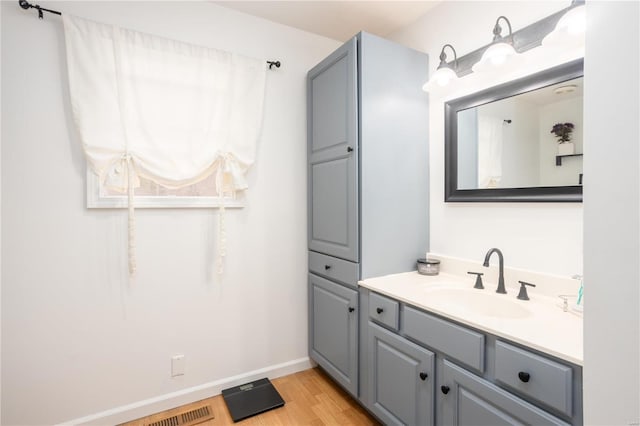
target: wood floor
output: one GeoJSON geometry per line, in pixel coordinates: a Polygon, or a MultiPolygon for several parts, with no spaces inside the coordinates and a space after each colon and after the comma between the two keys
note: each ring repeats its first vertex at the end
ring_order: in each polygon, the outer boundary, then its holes
{"type": "MultiPolygon", "coordinates": [[[[244,426],[293,425],[310,425],[314,426],[331,425],[380,425],[356,401],[337,385],[321,369],[315,368],[272,380],[273,384],[285,401],[285,406],[241,421],[237,425],[244,426]]],[[[228,412],[222,396],[218,395],[214,397],[161,413],[127,423],[122,426],[143,426],[160,421],[166,417],[194,409],[208,403],[212,407],[214,418],[198,424],[202,426],[218,426],[234,424],[228,412]]]]}

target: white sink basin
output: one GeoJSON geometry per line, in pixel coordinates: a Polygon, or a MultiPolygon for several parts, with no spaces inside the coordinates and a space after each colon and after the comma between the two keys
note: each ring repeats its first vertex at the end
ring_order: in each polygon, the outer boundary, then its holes
{"type": "Polygon", "coordinates": [[[515,295],[509,294],[499,294],[487,289],[483,290],[473,289],[443,289],[439,289],[430,289],[426,290],[430,305],[431,304],[440,306],[444,309],[462,311],[479,315],[500,318],[511,319],[526,318],[532,315],[531,311],[526,307],[527,301],[516,300],[515,295]]]}

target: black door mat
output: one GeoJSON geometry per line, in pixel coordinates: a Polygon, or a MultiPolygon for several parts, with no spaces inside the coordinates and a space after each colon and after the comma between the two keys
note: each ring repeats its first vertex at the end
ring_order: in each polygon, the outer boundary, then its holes
{"type": "Polygon", "coordinates": [[[228,389],[222,390],[222,395],[234,423],[247,418],[285,405],[284,401],[278,392],[267,377],[258,380],[228,389]]]}

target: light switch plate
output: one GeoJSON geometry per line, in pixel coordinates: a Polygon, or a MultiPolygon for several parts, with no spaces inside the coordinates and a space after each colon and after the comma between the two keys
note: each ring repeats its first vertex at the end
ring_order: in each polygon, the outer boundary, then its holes
{"type": "Polygon", "coordinates": [[[181,376],[185,374],[185,359],[184,355],[176,355],[171,358],[171,377],[181,376]]]}

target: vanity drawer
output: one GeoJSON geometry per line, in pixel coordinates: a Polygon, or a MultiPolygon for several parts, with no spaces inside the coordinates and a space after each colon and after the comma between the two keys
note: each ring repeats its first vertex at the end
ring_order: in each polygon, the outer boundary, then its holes
{"type": "Polygon", "coordinates": [[[465,328],[423,312],[406,305],[403,311],[402,330],[403,334],[425,344],[430,347],[444,353],[449,357],[462,363],[481,374],[484,370],[485,339],[484,335],[465,328]]]}
{"type": "Polygon", "coordinates": [[[551,407],[568,416],[572,416],[572,368],[544,357],[501,341],[497,341],[495,353],[495,378],[496,382],[521,394],[551,407]]]}
{"type": "Polygon", "coordinates": [[[340,282],[357,289],[357,283],[359,276],[359,264],[348,261],[331,256],[326,255],[311,251],[309,251],[309,270],[317,274],[340,282]]]}
{"type": "Polygon", "coordinates": [[[399,303],[396,301],[375,293],[370,293],[369,308],[369,317],[374,321],[391,328],[395,331],[397,331],[399,327],[399,303]]]}

